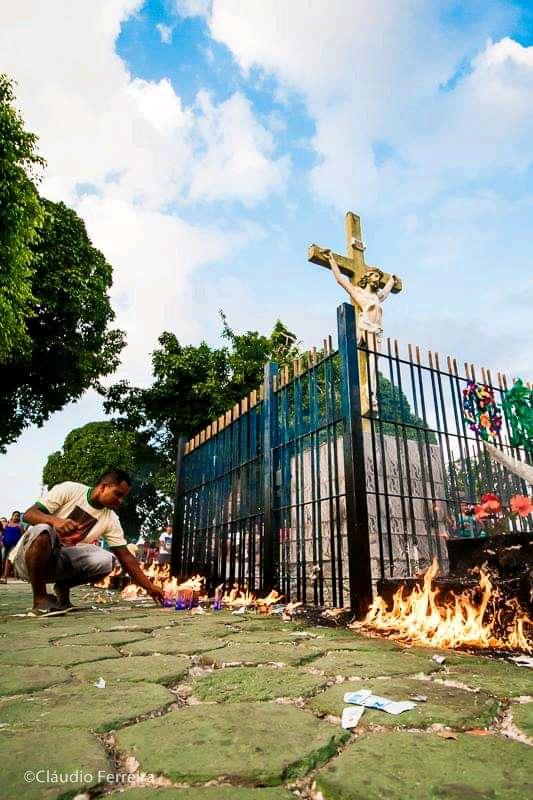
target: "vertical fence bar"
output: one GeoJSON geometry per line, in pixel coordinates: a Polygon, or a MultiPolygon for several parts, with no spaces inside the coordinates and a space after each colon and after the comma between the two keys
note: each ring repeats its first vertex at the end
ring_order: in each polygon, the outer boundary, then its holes
{"type": "Polygon", "coordinates": [[[264,376],[263,422],[263,511],[264,515],[263,534],[263,565],[261,582],[263,591],[270,591],[274,586],[276,578],[275,561],[275,546],[273,524],[273,486],[272,453],[276,444],[277,424],[278,417],[276,408],[277,398],[273,386],[274,378],[278,373],[278,366],[273,362],[269,362],[265,365],[264,376]]]}
{"type": "Polygon", "coordinates": [[[185,447],[187,440],[184,436],[180,436],[178,440],[176,464],[176,482],[173,515],[173,532],[171,548],[171,575],[176,576],[182,572],[183,528],[184,515],[183,514],[181,497],[182,493],[183,467],[185,451],[185,447]]]}
{"type": "Polygon", "coordinates": [[[344,423],[344,453],[346,500],[348,561],[350,584],[350,602],[352,610],[357,618],[363,618],[372,599],[371,569],[368,524],[368,514],[366,490],[366,480],[359,375],[356,335],[355,309],[350,304],[344,303],[338,309],[338,324],[339,350],[341,362],[341,386],[344,423]]]}

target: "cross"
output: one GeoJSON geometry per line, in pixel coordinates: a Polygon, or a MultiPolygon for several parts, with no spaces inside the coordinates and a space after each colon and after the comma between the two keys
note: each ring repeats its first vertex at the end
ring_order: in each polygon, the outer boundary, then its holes
{"type": "MultiPolygon", "coordinates": [[[[333,253],[342,273],[347,276],[352,284],[357,285],[365,272],[370,267],[365,263],[364,256],[365,245],[362,239],[360,217],[352,212],[347,212],[345,216],[345,227],[348,256],[333,253]]],[[[308,248],[308,261],[330,269],[330,265],[324,248],[313,244],[308,248]]],[[[392,293],[399,293],[402,289],[402,281],[398,278],[391,289],[392,293]]],[[[389,273],[382,272],[380,283],[382,288],[390,278],[389,273]]],[[[359,309],[354,302],[357,316],[359,314],[359,309]]]]}
{"type": "MultiPolygon", "coordinates": [[[[333,252],[335,260],[339,266],[341,272],[348,277],[351,284],[357,286],[365,273],[369,269],[378,270],[380,274],[380,287],[384,288],[391,276],[375,267],[366,264],[364,258],[365,245],[362,239],[360,217],[351,212],[347,212],[345,216],[345,225],[348,257],[333,252]]],[[[369,359],[365,348],[358,347],[359,378],[360,388],[361,411],[362,415],[377,410],[377,376],[376,364],[377,356],[369,359]]],[[[308,252],[308,260],[312,262],[331,269],[327,253],[324,249],[316,245],[311,245],[308,252]]],[[[379,352],[381,346],[379,340],[373,336],[370,340],[370,346],[375,352],[379,352]]],[[[397,293],[402,290],[402,281],[396,278],[390,292],[397,293]]],[[[352,299],[358,322],[361,311],[356,302],[352,299]]],[[[369,432],[369,423],[367,419],[362,426],[364,431],[369,432]]]]}

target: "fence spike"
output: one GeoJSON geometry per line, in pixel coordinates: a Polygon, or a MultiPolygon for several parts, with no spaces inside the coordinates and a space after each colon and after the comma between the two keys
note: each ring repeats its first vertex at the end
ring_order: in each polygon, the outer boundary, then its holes
{"type": "Polygon", "coordinates": [[[464,365],[465,375],[468,380],[470,380],[469,368],[467,362],[464,362],[464,365]]]}
{"type": "Polygon", "coordinates": [[[199,440],[200,444],[203,444],[205,441],[205,429],[201,431],[199,435],[199,440]]]}
{"type": "Polygon", "coordinates": [[[300,369],[299,358],[295,358],[292,363],[293,363],[293,375],[296,379],[300,374],[300,369]]]}
{"type": "MultiPolygon", "coordinates": [[[[244,397],[241,401],[241,405],[242,411],[243,414],[247,413],[249,409],[249,399],[248,397],[244,397]]],[[[276,386],[277,384],[277,376],[274,376],[274,382],[276,386]]]]}
{"type": "Polygon", "coordinates": [[[198,434],[194,437],[194,441],[195,447],[198,447],[200,443],[200,435],[198,434]]]}
{"type": "Polygon", "coordinates": [[[416,357],[418,366],[421,366],[421,358],[420,349],[418,345],[416,345],[416,357]]]}
{"type": "Polygon", "coordinates": [[[250,408],[256,407],[257,403],[257,390],[253,390],[250,394],[250,408]]]}
{"type": "Polygon", "coordinates": [[[329,340],[325,339],[323,341],[323,348],[324,356],[326,357],[329,353],[328,341],[329,340]]]}
{"type": "Polygon", "coordinates": [[[240,403],[236,403],[233,407],[232,413],[232,417],[234,421],[239,418],[240,414],[240,403]]]}
{"type": "Polygon", "coordinates": [[[187,442],[185,446],[184,452],[186,456],[189,452],[189,442],[187,442]]]}
{"type": "Polygon", "coordinates": [[[218,420],[214,420],[212,423],[212,434],[215,435],[218,433],[218,420]]]}
{"type": "Polygon", "coordinates": [[[476,381],[476,376],[474,366],[471,362],[470,367],[472,379],[475,383],[476,381]]]}
{"type": "MultiPolygon", "coordinates": [[[[395,357],[398,359],[400,357],[399,352],[399,345],[397,339],[394,339],[394,347],[395,357]]],[[[375,350],[375,337],[373,334],[373,346],[375,350]]]]}
{"type": "Polygon", "coordinates": [[[333,351],[333,340],[331,335],[329,335],[328,338],[328,352],[330,355],[333,351]]]}
{"type": "Polygon", "coordinates": [[[487,380],[486,371],[484,367],[481,367],[481,372],[482,380],[483,384],[487,384],[487,380]]]}
{"type": "Polygon", "coordinates": [[[439,354],[440,353],[436,352],[434,354],[435,360],[436,369],[440,371],[440,363],[439,354]]]}
{"type": "Polygon", "coordinates": [[[263,401],[264,397],[264,383],[261,383],[259,387],[259,400],[262,401],[263,401]]]}
{"type": "Polygon", "coordinates": [[[225,417],[226,416],[222,415],[218,418],[218,424],[219,432],[225,428],[225,417]]]}
{"type": "Polygon", "coordinates": [[[230,425],[232,421],[232,414],[231,410],[227,410],[225,416],[225,420],[226,426],[230,425]]]}

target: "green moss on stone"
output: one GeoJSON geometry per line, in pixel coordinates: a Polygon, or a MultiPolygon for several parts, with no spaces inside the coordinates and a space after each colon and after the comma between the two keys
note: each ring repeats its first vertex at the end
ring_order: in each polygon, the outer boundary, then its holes
{"type": "Polygon", "coordinates": [[[444,800],[521,800],[533,796],[531,761],[531,749],[526,745],[495,736],[477,737],[466,734],[458,734],[458,740],[446,740],[432,733],[396,732],[365,734],[348,747],[317,775],[317,786],[326,800],[444,800]]]}
{"type": "Polygon", "coordinates": [[[436,723],[457,729],[478,728],[488,727],[498,712],[499,702],[485,693],[474,693],[459,689],[451,688],[429,681],[422,681],[401,677],[396,677],[391,679],[375,681],[347,682],[330,688],[309,700],[307,704],[312,710],[321,715],[331,714],[340,717],[345,706],[343,699],[345,692],[357,691],[363,688],[369,689],[375,693],[397,701],[406,700],[415,695],[423,695],[427,697],[427,702],[418,702],[416,708],[396,716],[367,708],[357,728],[361,729],[371,725],[379,725],[389,728],[399,727],[426,728],[436,723]]]}
{"type": "Polygon", "coordinates": [[[236,702],[270,700],[282,697],[294,698],[307,696],[326,684],[325,679],[288,667],[281,669],[270,667],[236,667],[216,671],[210,675],[195,679],[192,684],[193,696],[205,701],[226,702],[236,702]]]}
{"type": "Polygon", "coordinates": [[[190,783],[202,783],[224,776],[227,780],[259,786],[277,785],[294,778],[302,776],[334,754],[339,744],[347,738],[346,733],[292,706],[269,703],[248,703],[244,709],[243,704],[201,705],[184,708],[159,718],[142,722],[117,732],[117,744],[121,750],[136,757],[145,772],[164,775],[174,780],[190,783]]]}

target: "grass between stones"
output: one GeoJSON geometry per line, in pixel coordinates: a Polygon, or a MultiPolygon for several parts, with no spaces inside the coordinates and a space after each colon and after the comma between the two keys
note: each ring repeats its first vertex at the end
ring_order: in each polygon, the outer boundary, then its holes
{"type": "Polygon", "coordinates": [[[317,785],[327,800],[444,800],[524,800],[533,795],[531,748],[526,745],[495,736],[477,737],[467,734],[458,734],[458,740],[445,740],[431,733],[397,731],[362,735],[317,775],[317,785]]]}
{"type": "Polygon", "coordinates": [[[157,719],[147,720],[117,732],[117,744],[119,749],[135,756],[144,772],[164,775],[173,780],[191,783],[202,783],[225,776],[226,780],[259,786],[279,785],[285,781],[303,776],[333,755],[340,744],[349,737],[345,732],[315,718],[311,715],[292,706],[269,703],[248,703],[244,714],[242,704],[204,705],[182,708],[157,719]]]}

